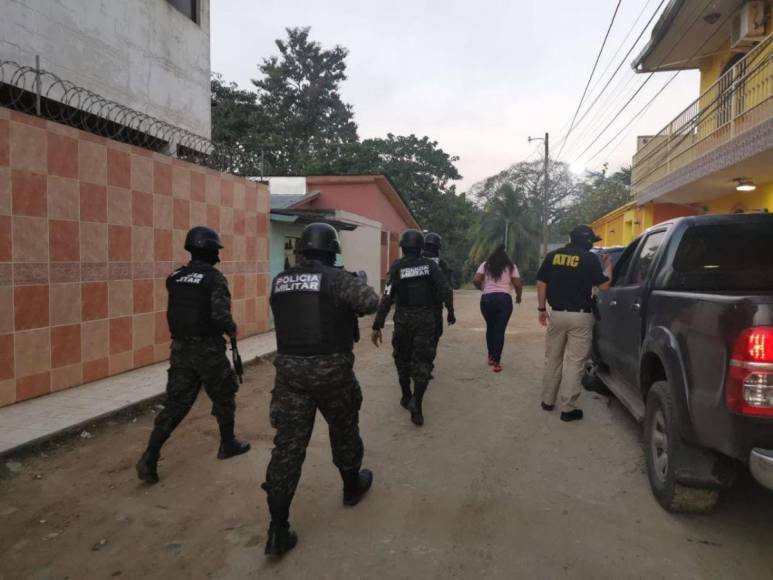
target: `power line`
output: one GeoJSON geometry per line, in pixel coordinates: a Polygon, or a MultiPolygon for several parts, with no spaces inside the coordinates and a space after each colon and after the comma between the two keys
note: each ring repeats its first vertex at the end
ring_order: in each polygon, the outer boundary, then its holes
{"type": "Polygon", "coordinates": [[[643,36],[649,28],[654,19],[665,2],[665,0],[661,0],[636,39],[620,62],[615,70],[592,102],[585,111],[577,124],[580,125],[587,116],[612,82],[616,75],[621,69],[643,36]]]}
{"type": "MultiPolygon", "coordinates": [[[[588,160],[591,161],[594,159],[609,147],[613,141],[637,119],[642,115],[657,98],[673,81],[683,71],[678,69],[661,88],[635,116],[624,126],[619,130],[611,140],[594,154],[595,155],[588,160]]],[[[704,41],[688,59],[688,61],[692,60],[705,46],[724,26],[735,13],[731,11],[722,23],[704,41]]],[[[661,144],[651,152],[649,157],[657,153],[665,144],[661,144]]]]}
{"type": "MultiPolygon", "coordinates": [[[[644,80],[630,98],[626,102],[623,106],[597,135],[591,142],[577,157],[578,159],[583,157],[588,150],[595,145],[612,125],[628,107],[653,77],[655,73],[651,72],[644,80]]],[[[702,8],[697,12],[695,17],[685,31],[678,38],[657,66],[663,63],[670,55],[678,45],[680,40],[687,34],[700,19],[701,13],[710,5],[713,0],[708,0],[702,8]]],[[[715,31],[698,49],[695,54],[701,50],[706,43],[711,38],[722,28],[723,22],[715,31]]],[[[725,21],[725,22],[733,15],[732,11],[725,21]]]]}
{"type": "Polygon", "coordinates": [[[580,110],[592,80],[598,64],[608,39],[617,15],[622,2],[622,0],[618,0],[610,22],[606,32],[601,46],[596,58],[589,77],[575,112],[565,139],[563,144],[562,144],[556,159],[560,158],[563,149],[566,142],[573,129],[575,121],[580,110]]]}

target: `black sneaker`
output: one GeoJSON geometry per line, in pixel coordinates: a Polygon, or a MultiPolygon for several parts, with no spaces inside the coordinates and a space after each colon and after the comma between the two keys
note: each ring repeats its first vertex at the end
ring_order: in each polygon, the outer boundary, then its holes
{"type": "Polygon", "coordinates": [[[543,402],[541,402],[541,407],[544,411],[548,411],[549,412],[554,410],[555,406],[556,405],[549,405],[543,402]]]}
{"type": "Polygon", "coordinates": [[[157,471],[157,464],[159,457],[157,453],[153,453],[149,451],[145,451],[136,465],[137,476],[142,481],[151,484],[155,484],[159,482],[159,477],[157,471]]]}
{"type": "Polygon", "coordinates": [[[228,442],[222,443],[221,444],[218,451],[217,458],[222,460],[246,453],[250,450],[251,446],[248,442],[235,438],[228,442]]]}
{"type": "Polygon", "coordinates": [[[294,548],[297,544],[298,538],[296,533],[290,528],[289,523],[285,522],[278,524],[272,522],[269,527],[267,540],[264,551],[265,555],[272,556],[281,556],[294,548]]]}
{"type": "Polygon", "coordinates": [[[580,409],[576,409],[569,412],[562,412],[560,418],[562,421],[569,422],[583,419],[583,411],[580,409]]]}

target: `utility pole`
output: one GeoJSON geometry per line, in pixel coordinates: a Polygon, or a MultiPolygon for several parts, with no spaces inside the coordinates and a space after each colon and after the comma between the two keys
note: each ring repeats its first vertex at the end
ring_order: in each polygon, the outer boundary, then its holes
{"type": "Polygon", "coordinates": [[[537,141],[543,141],[544,145],[544,170],[543,183],[544,187],[543,198],[543,230],[542,253],[543,256],[547,254],[548,250],[549,235],[548,230],[549,208],[549,193],[550,189],[549,176],[549,133],[546,132],[544,138],[528,138],[528,142],[537,141]]]}

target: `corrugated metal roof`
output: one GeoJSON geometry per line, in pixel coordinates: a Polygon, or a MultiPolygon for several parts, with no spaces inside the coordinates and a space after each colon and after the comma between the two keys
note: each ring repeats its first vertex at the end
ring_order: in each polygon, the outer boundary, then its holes
{"type": "Polygon", "coordinates": [[[277,195],[271,195],[271,209],[284,209],[289,207],[302,200],[306,196],[301,194],[281,194],[277,195]]]}

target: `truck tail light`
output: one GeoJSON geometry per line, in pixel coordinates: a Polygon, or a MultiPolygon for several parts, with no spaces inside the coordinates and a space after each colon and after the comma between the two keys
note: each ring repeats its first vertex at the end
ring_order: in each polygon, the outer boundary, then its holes
{"type": "Polygon", "coordinates": [[[744,415],[764,417],[773,417],[773,327],[752,327],[742,332],[736,340],[729,364],[726,386],[726,404],[731,411],[744,415]]]}

